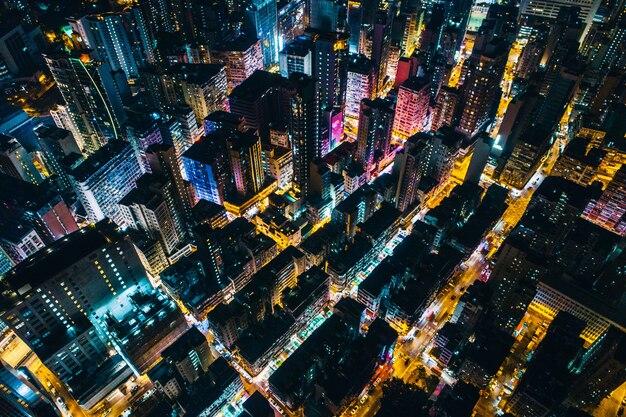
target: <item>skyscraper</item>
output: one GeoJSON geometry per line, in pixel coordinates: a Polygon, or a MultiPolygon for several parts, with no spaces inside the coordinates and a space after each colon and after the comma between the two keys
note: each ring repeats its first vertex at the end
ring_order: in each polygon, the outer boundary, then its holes
{"type": "Polygon", "coordinates": [[[166,254],[171,255],[182,240],[184,231],[181,215],[178,211],[175,201],[175,190],[172,182],[166,178],[153,174],[145,174],[137,180],[137,188],[133,189],[119,202],[120,210],[126,224],[133,229],[145,232],[152,238],[160,241],[166,254]]]}
{"type": "Polygon", "coordinates": [[[36,168],[30,155],[16,139],[2,134],[0,134],[0,172],[35,184],[41,183],[44,179],[36,168]]]}
{"type": "Polygon", "coordinates": [[[361,28],[363,21],[363,12],[362,7],[364,6],[362,2],[358,0],[348,1],[347,10],[347,22],[350,34],[349,45],[349,53],[353,54],[357,54],[359,51],[361,28]]]}
{"type": "Polygon", "coordinates": [[[469,59],[469,73],[463,84],[463,107],[458,130],[471,137],[487,125],[493,118],[497,109],[497,104],[501,92],[499,84],[504,72],[508,49],[501,43],[495,43],[487,46],[486,51],[481,54],[474,53],[469,59]]]}
{"type": "Polygon", "coordinates": [[[212,62],[226,67],[226,74],[228,82],[228,91],[231,91],[245,80],[257,70],[263,70],[263,57],[261,45],[261,41],[255,37],[247,37],[241,36],[233,41],[219,44],[214,47],[211,51],[211,58],[212,62]]]}
{"type": "Polygon", "coordinates": [[[41,124],[34,129],[35,134],[36,134],[43,153],[43,159],[47,170],[59,191],[64,192],[71,189],[71,184],[67,175],[67,169],[64,163],[68,155],[70,158],[80,156],[81,152],[78,143],[70,131],[53,126],[41,124]]]}
{"type": "Polygon", "coordinates": [[[234,130],[222,133],[227,134],[226,141],[226,145],[235,188],[238,194],[242,196],[250,196],[255,194],[260,191],[264,183],[265,178],[264,174],[261,147],[261,139],[256,135],[249,132],[244,133],[234,130]]]}
{"type": "MultiPolygon", "coordinates": [[[[192,203],[183,179],[181,171],[184,167],[180,163],[174,147],[170,145],[160,144],[152,145],[146,150],[145,155],[147,161],[150,168],[150,172],[166,178],[171,181],[174,188],[174,199],[177,206],[177,210],[182,218],[184,224],[188,224],[192,216],[191,209],[192,203]]],[[[189,233],[186,229],[185,233],[189,233]]]]}
{"type": "Polygon", "coordinates": [[[396,107],[396,115],[394,121],[393,132],[394,136],[402,139],[406,139],[418,132],[422,131],[427,121],[428,109],[430,98],[430,84],[425,78],[417,77],[412,77],[405,81],[400,87],[396,107]]]}
{"type": "Polygon", "coordinates": [[[207,200],[217,204],[222,204],[225,197],[230,176],[225,146],[224,142],[217,132],[203,137],[186,151],[182,156],[185,171],[187,179],[193,186],[197,198],[207,200]]]}
{"type": "MultiPolygon", "coordinates": [[[[523,0],[521,3],[521,9],[520,14],[528,16],[535,16],[553,20],[557,18],[562,8],[574,6],[575,5],[566,0],[523,0]]],[[[578,8],[578,16],[583,21],[587,31],[593,20],[597,10],[601,3],[601,0],[581,0],[574,3],[578,8]]]]}
{"type": "Polygon", "coordinates": [[[376,92],[382,92],[387,78],[387,69],[391,43],[392,21],[392,16],[388,10],[378,10],[375,19],[370,36],[371,36],[371,58],[376,71],[377,81],[376,92]]]}
{"type": "Polygon", "coordinates": [[[390,101],[379,98],[375,100],[362,99],[359,120],[359,127],[357,137],[356,161],[360,163],[368,176],[374,165],[378,163],[389,156],[391,136],[394,116],[393,105],[390,101]]]}
{"type": "Polygon", "coordinates": [[[144,371],[157,355],[173,341],[171,337],[185,330],[184,319],[174,304],[151,285],[144,263],[144,258],[129,237],[123,234],[110,222],[105,221],[79,231],[57,242],[46,251],[41,251],[28,262],[11,271],[5,278],[11,291],[15,293],[11,304],[2,319],[38,356],[46,366],[71,388],[80,401],[89,403],[94,396],[96,402],[108,395],[112,388],[96,385],[97,389],[89,391],[97,373],[104,372],[100,377],[129,377],[131,373],[129,367],[144,371]],[[119,326],[130,322],[131,318],[145,331],[135,333],[133,325],[119,326]],[[122,374],[106,374],[112,371],[111,366],[122,374]],[[118,366],[123,359],[128,365],[118,366]],[[111,346],[119,353],[110,353],[111,346]],[[146,316],[139,312],[153,312],[146,316]],[[153,326],[145,326],[150,319],[153,326]]]}
{"type": "Polygon", "coordinates": [[[166,115],[171,117],[174,121],[178,122],[181,131],[181,135],[172,135],[173,143],[177,156],[180,160],[181,155],[199,139],[203,135],[202,125],[198,123],[192,108],[186,105],[181,105],[177,106],[168,106],[164,111],[166,115]]]}
{"type": "Polygon", "coordinates": [[[583,215],[590,220],[606,228],[622,235],[626,235],[626,166],[623,165],[617,172],[598,200],[590,202],[586,208],[583,215]]]}
{"type": "Polygon", "coordinates": [[[458,110],[460,106],[460,90],[451,87],[443,86],[437,95],[435,107],[432,118],[431,125],[431,131],[438,131],[442,126],[454,127],[457,122],[458,110]]]}
{"type": "Polygon", "coordinates": [[[569,364],[582,351],[583,341],[579,336],[584,326],[584,322],[567,313],[560,312],[555,318],[550,325],[542,342],[512,395],[507,403],[507,410],[517,416],[541,416],[546,415],[564,400],[574,380],[568,368],[569,364]]]}
{"type": "Polygon", "coordinates": [[[170,67],[163,76],[166,87],[166,94],[170,105],[188,105],[193,111],[198,125],[202,124],[204,118],[214,111],[228,111],[227,88],[227,72],[224,66],[215,64],[184,64],[170,67]]]}
{"type": "Polygon", "coordinates": [[[96,61],[89,55],[85,53],[68,54],[59,52],[45,54],[44,57],[67,105],[68,111],[81,137],[86,152],[93,153],[106,143],[110,139],[119,139],[121,135],[120,125],[127,119],[123,106],[121,91],[128,90],[128,86],[119,80],[114,80],[110,66],[106,62],[96,61]]]}
{"type": "Polygon", "coordinates": [[[96,52],[96,57],[101,60],[106,61],[110,66],[112,71],[123,70],[127,78],[137,78],[139,74],[138,69],[142,61],[138,63],[133,50],[131,42],[132,36],[126,31],[133,26],[126,25],[124,13],[107,13],[105,14],[84,16],[76,20],[70,19],[69,23],[75,33],[79,34],[85,47],[92,49],[96,52]]]}
{"type": "Polygon", "coordinates": [[[576,383],[569,395],[569,403],[573,403],[582,408],[591,409],[595,407],[621,385],[626,377],[626,333],[612,326],[593,344],[589,347],[573,367],[576,374],[576,383]]]}
{"type": "Polygon", "coordinates": [[[136,180],[143,174],[144,168],[132,146],[120,141],[111,141],[75,168],[69,172],[70,179],[81,203],[87,213],[87,217],[90,222],[97,222],[108,217],[122,227],[124,224],[123,218],[120,214],[118,203],[123,197],[135,187],[136,180]]]}
{"type": "Polygon", "coordinates": [[[243,117],[246,126],[256,131],[261,138],[265,140],[269,139],[271,124],[284,125],[287,114],[287,109],[285,93],[285,84],[287,80],[279,75],[265,71],[256,71],[232,91],[229,97],[231,112],[235,115],[243,117]]]}
{"type": "Polygon", "coordinates": [[[31,29],[22,25],[18,25],[13,28],[7,28],[0,37],[0,58],[8,71],[13,75],[30,75],[36,70],[39,58],[39,47],[43,42],[41,28],[33,26],[31,29]]]}
{"type": "Polygon", "coordinates": [[[252,0],[251,5],[248,7],[247,12],[256,30],[256,35],[261,42],[261,47],[263,55],[263,63],[266,68],[277,62],[278,55],[278,35],[277,4],[276,0],[252,0]]]}
{"type": "Polygon", "coordinates": [[[311,41],[300,37],[293,40],[292,42],[285,46],[283,50],[279,52],[279,62],[280,74],[284,77],[289,77],[290,74],[294,72],[298,72],[313,76],[313,66],[314,58],[313,45],[311,41]]]}
{"type": "Polygon", "coordinates": [[[318,85],[317,81],[302,73],[293,73],[289,78],[293,90],[290,102],[289,133],[291,138],[294,166],[294,183],[300,191],[302,196],[307,196],[309,192],[309,176],[310,164],[317,158],[321,156],[319,137],[319,116],[318,85]]]}
{"type": "Polygon", "coordinates": [[[165,360],[174,366],[182,378],[188,383],[192,383],[198,379],[208,368],[213,359],[207,339],[196,327],[190,327],[178,340],[165,350],[163,351],[162,355],[165,360]]]}
{"type": "Polygon", "coordinates": [[[345,109],[344,113],[346,118],[354,119],[358,120],[361,104],[361,100],[366,99],[373,99],[376,89],[376,81],[374,68],[371,60],[362,55],[350,56],[347,71],[347,83],[345,109]]]}
{"type": "Polygon", "coordinates": [[[348,44],[349,35],[346,33],[317,31],[309,28],[307,35],[314,43],[314,65],[313,76],[318,82],[318,88],[320,111],[320,121],[319,125],[320,145],[322,156],[329,152],[337,140],[332,122],[342,119],[345,106],[347,66],[348,44]]]}
{"type": "Polygon", "coordinates": [[[70,113],[67,105],[63,105],[57,104],[54,108],[50,109],[50,115],[54,122],[57,127],[71,132],[81,152],[85,147],[82,137],[75,122],[72,117],[70,113]]]}
{"type": "Polygon", "coordinates": [[[334,0],[307,0],[308,4],[309,20],[309,27],[317,30],[334,32],[341,29],[340,16],[340,3],[334,0]]]}
{"type": "Polygon", "coordinates": [[[7,218],[15,220],[19,219],[22,223],[31,225],[46,242],[50,243],[78,230],[78,226],[71,210],[60,195],[50,187],[50,183],[43,183],[39,185],[35,185],[5,174],[0,174],[0,205],[3,209],[4,214],[7,218]]]}
{"type": "Polygon", "coordinates": [[[313,77],[319,81],[319,87],[320,103],[323,108],[328,108],[339,107],[343,109],[345,98],[346,78],[348,46],[348,34],[336,32],[329,32],[315,31],[311,30],[307,35],[312,38],[314,44],[314,66],[313,77]]]}
{"type": "Polygon", "coordinates": [[[395,198],[396,208],[401,211],[405,210],[415,202],[419,198],[418,189],[422,174],[422,168],[421,161],[425,146],[424,142],[418,140],[418,136],[413,136],[406,141],[402,151],[397,154],[394,164],[394,169],[398,174],[398,180],[395,198]]]}

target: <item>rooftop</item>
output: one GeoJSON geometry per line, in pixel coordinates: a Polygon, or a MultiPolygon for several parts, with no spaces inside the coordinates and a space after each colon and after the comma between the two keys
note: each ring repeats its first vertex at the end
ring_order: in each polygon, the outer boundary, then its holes
{"type": "Polygon", "coordinates": [[[125,238],[111,221],[104,220],[92,226],[83,228],[57,241],[28,258],[6,274],[5,278],[15,291],[27,285],[36,288],[42,283],[104,246],[114,244],[125,238]]]}
{"type": "Polygon", "coordinates": [[[163,357],[175,362],[180,361],[188,357],[191,350],[195,349],[203,344],[208,343],[206,338],[196,326],[192,326],[173,343],[161,353],[163,357]]]}
{"type": "Polygon", "coordinates": [[[119,158],[130,157],[126,152],[131,150],[131,145],[120,140],[112,140],[99,149],[93,154],[86,159],[77,167],[70,172],[70,175],[80,182],[85,181],[95,174],[113,160],[119,158]]]}
{"type": "Polygon", "coordinates": [[[253,101],[259,99],[270,89],[283,85],[287,80],[278,74],[271,73],[266,71],[257,70],[239,85],[233,89],[228,99],[236,99],[248,101],[253,101]]]}
{"type": "Polygon", "coordinates": [[[204,84],[209,82],[214,79],[214,77],[224,70],[224,66],[217,64],[177,64],[167,69],[170,74],[174,74],[191,83],[198,84],[204,84]]]}
{"type": "Polygon", "coordinates": [[[380,207],[370,218],[360,225],[361,232],[370,237],[376,239],[393,225],[401,215],[400,211],[387,202],[383,202],[380,207]]]}

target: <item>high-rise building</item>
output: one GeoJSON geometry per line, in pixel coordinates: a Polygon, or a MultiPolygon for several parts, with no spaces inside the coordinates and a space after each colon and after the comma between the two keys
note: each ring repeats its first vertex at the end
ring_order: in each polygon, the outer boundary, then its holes
{"type": "Polygon", "coordinates": [[[375,100],[362,99],[359,120],[359,127],[357,137],[357,148],[355,157],[356,161],[362,165],[367,177],[374,167],[383,160],[389,157],[391,137],[394,116],[393,105],[389,100],[379,98],[375,100]]]}
{"type": "Polygon", "coordinates": [[[417,57],[401,57],[397,64],[396,72],[394,82],[394,87],[397,88],[408,79],[412,77],[416,76],[419,68],[419,62],[417,57]]]}
{"type": "Polygon", "coordinates": [[[431,125],[431,131],[438,131],[442,126],[454,127],[457,123],[458,111],[461,103],[460,90],[451,87],[443,86],[437,95],[435,107],[432,118],[431,125]]]}
{"type": "Polygon", "coordinates": [[[126,115],[122,102],[123,91],[129,89],[124,80],[114,79],[110,66],[106,63],[94,60],[91,56],[85,53],[68,54],[59,52],[45,54],[44,58],[57,84],[66,103],[68,111],[79,133],[86,152],[93,153],[106,143],[110,139],[121,139],[120,127],[126,119],[126,115]]]}
{"type": "Polygon", "coordinates": [[[459,130],[468,136],[472,136],[485,127],[494,118],[499,99],[500,91],[499,84],[504,72],[507,54],[507,50],[501,42],[487,47],[485,52],[479,55],[474,54],[469,59],[469,73],[463,84],[463,108],[459,124],[459,130]]]}
{"type": "Polygon", "coordinates": [[[366,99],[373,99],[376,90],[376,81],[374,69],[372,61],[363,55],[356,55],[350,57],[348,64],[347,75],[347,83],[345,109],[344,114],[346,118],[358,120],[361,104],[361,100],[366,99]]]}
{"type": "Polygon", "coordinates": [[[96,58],[107,62],[110,66],[112,71],[122,70],[129,79],[138,77],[139,73],[138,68],[141,64],[141,60],[138,64],[131,42],[132,37],[127,31],[132,27],[125,22],[125,17],[123,13],[105,13],[107,14],[90,15],[84,16],[78,19],[70,19],[69,22],[74,32],[80,36],[80,39],[86,48],[90,48],[96,52],[96,58]]]}
{"type": "Polygon", "coordinates": [[[130,37],[131,47],[133,51],[136,63],[141,67],[150,64],[154,64],[157,60],[157,54],[153,34],[150,30],[150,24],[143,12],[140,5],[134,5],[126,8],[125,13],[126,24],[130,27],[129,31],[130,37]]]}
{"type": "Polygon", "coordinates": [[[400,15],[396,19],[403,25],[402,39],[400,44],[402,52],[404,56],[411,56],[415,49],[418,39],[418,31],[421,25],[423,16],[423,12],[419,11],[415,8],[407,8],[400,11],[400,15]]]}
{"type": "Polygon", "coordinates": [[[129,378],[132,368],[137,373],[145,370],[154,360],[186,327],[183,316],[174,303],[153,287],[144,263],[145,259],[128,236],[120,233],[115,225],[105,221],[76,232],[33,256],[30,262],[20,265],[5,276],[8,286],[15,294],[13,303],[1,318],[38,356],[47,367],[71,388],[77,400],[88,408],[109,394],[113,387],[104,385],[95,377],[100,375],[101,381],[109,381],[113,378],[129,378]]]}
{"type": "Polygon", "coordinates": [[[36,184],[41,183],[44,179],[33,163],[32,157],[20,143],[14,138],[0,134],[0,172],[31,183],[36,184]]]}
{"type": "Polygon", "coordinates": [[[232,91],[229,97],[231,112],[235,115],[243,117],[245,126],[254,129],[263,140],[269,139],[271,125],[284,125],[288,114],[285,87],[286,79],[277,74],[264,71],[256,71],[232,91]]]}
{"type": "Polygon", "coordinates": [[[394,169],[397,173],[399,178],[396,196],[396,207],[403,211],[418,199],[420,182],[427,178],[431,187],[441,187],[450,180],[455,163],[459,156],[461,140],[461,135],[449,130],[442,130],[435,134],[429,133],[418,133],[409,138],[405,143],[404,151],[397,154],[394,169]]]}
{"type": "Polygon", "coordinates": [[[224,66],[215,64],[184,64],[170,67],[164,75],[163,83],[165,87],[167,100],[170,105],[188,105],[193,111],[198,125],[202,124],[203,119],[211,113],[218,110],[228,111],[227,90],[227,73],[224,66]]]}
{"type": "Polygon", "coordinates": [[[199,379],[201,375],[207,371],[213,359],[210,346],[206,337],[194,326],[188,330],[177,340],[172,345],[162,352],[164,360],[173,365],[185,382],[190,384],[199,379]]]}
{"type": "Polygon", "coordinates": [[[174,198],[177,206],[177,210],[185,223],[189,222],[192,215],[191,211],[192,203],[182,176],[181,170],[183,169],[182,164],[179,164],[174,146],[162,144],[156,145],[152,145],[146,150],[145,155],[147,161],[150,168],[150,172],[166,178],[172,182],[174,189],[174,198]]]}
{"type": "Polygon", "coordinates": [[[83,140],[77,126],[72,118],[67,105],[61,105],[57,104],[55,107],[50,110],[50,115],[54,122],[57,127],[63,129],[67,130],[71,132],[81,152],[85,148],[83,140]]]}
{"type": "Polygon", "coordinates": [[[393,133],[394,136],[405,140],[415,134],[423,130],[427,122],[428,109],[430,100],[430,84],[425,78],[413,77],[406,80],[400,87],[396,106],[393,133]]]}
{"type": "Polygon", "coordinates": [[[535,16],[552,20],[556,20],[562,8],[576,6],[578,10],[578,16],[588,29],[592,22],[601,2],[600,0],[580,0],[574,4],[566,0],[522,0],[520,14],[528,16],[535,16]]]}
{"type": "Polygon", "coordinates": [[[342,25],[340,18],[340,14],[341,6],[339,2],[335,0],[307,0],[308,6],[309,27],[317,30],[334,32],[340,30],[342,25]]]}
{"type": "Polygon", "coordinates": [[[40,27],[34,27],[30,29],[22,25],[17,25],[11,29],[5,30],[0,38],[0,59],[6,68],[13,76],[22,75],[31,75],[37,68],[38,63],[37,61],[40,50],[40,45],[44,45],[43,36],[40,27]]]}
{"type": "Polygon", "coordinates": [[[588,219],[599,225],[622,235],[626,235],[626,166],[622,166],[616,173],[613,178],[597,201],[591,201],[582,214],[588,219]]]}
{"type": "Polygon", "coordinates": [[[559,313],[551,323],[544,338],[506,405],[506,410],[517,416],[544,416],[557,407],[565,398],[572,386],[574,380],[568,368],[570,363],[582,352],[583,340],[578,336],[584,327],[584,322],[566,313],[559,313]]]}
{"type": "Polygon", "coordinates": [[[256,30],[256,35],[260,41],[263,55],[263,63],[266,68],[276,63],[278,58],[278,29],[277,6],[276,0],[252,0],[247,12],[256,30]]]}
{"type": "Polygon", "coordinates": [[[568,402],[586,409],[591,409],[595,407],[621,385],[626,377],[626,334],[621,330],[611,326],[596,342],[589,347],[573,367],[576,374],[576,383],[569,395],[568,402]]]}
{"type": "Polygon", "coordinates": [[[490,277],[490,284],[494,287],[492,302],[498,326],[510,330],[515,329],[536,293],[535,287],[537,282],[546,271],[546,267],[543,261],[536,256],[530,249],[512,239],[507,239],[502,246],[490,277]]]}
{"type": "Polygon", "coordinates": [[[277,180],[277,187],[281,190],[287,190],[291,185],[293,178],[293,160],[292,149],[279,146],[273,145],[263,145],[263,159],[265,174],[267,177],[271,177],[277,180]]]}
{"type": "Polygon", "coordinates": [[[314,62],[313,76],[319,83],[319,101],[322,109],[327,108],[339,107],[343,109],[345,98],[347,61],[348,49],[348,42],[349,35],[344,33],[316,31],[310,30],[307,35],[313,40],[314,62]]]}
{"type": "Polygon", "coordinates": [[[64,192],[71,189],[71,184],[67,175],[67,165],[65,162],[69,156],[71,158],[81,156],[80,148],[76,140],[70,131],[53,126],[41,124],[34,129],[34,132],[37,136],[42,151],[44,163],[47,170],[59,191],[64,192]]]}
{"type": "Polygon", "coordinates": [[[540,27],[538,28],[533,28],[528,40],[521,53],[516,66],[516,76],[524,79],[528,79],[534,73],[538,70],[540,65],[542,62],[542,58],[546,52],[546,49],[549,32],[548,27],[540,27]]]}
{"type": "Polygon", "coordinates": [[[233,41],[216,45],[211,51],[211,59],[213,63],[223,65],[226,69],[226,75],[228,83],[228,91],[231,91],[245,80],[257,70],[263,70],[263,56],[261,46],[261,41],[255,37],[244,37],[242,36],[233,41]]]}
{"type": "Polygon", "coordinates": [[[572,58],[575,57],[580,47],[580,40],[583,36],[585,28],[583,23],[580,19],[578,13],[580,9],[576,7],[562,7],[559,11],[556,21],[551,22],[549,34],[545,50],[542,58],[541,63],[545,70],[539,91],[541,95],[551,98],[550,91],[555,80],[573,63],[572,58]]]}
{"type": "MultiPolygon", "coordinates": [[[[420,51],[425,55],[424,60],[426,67],[432,69],[436,57],[440,50],[443,30],[446,25],[446,20],[447,14],[446,5],[442,3],[437,3],[433,5],[430,18],[421,33],[419,44],[420,51]]],[[[466,13],[470,13],[468,9],[466,13]]]]}
{"type": "Polygon", "coordinates": [[[183,164],[187,179],[192,185],[197,198],[207,200],[216,204],[222,204],[226,194],[230,175],[224,142],[217,132],[203,137],[186,151],[182,156],[183,164]]]}
{"type": "Polygon", "coordinates": [[[291,138],[294,166],[294,183],[300,191],[302,196],[307,196],[309,192],[309,176],[310,164],[321,155],[319,136],[319,119],[318,82],[302,73],[294,73],[289,78],[293,91],[290,101],[289,131],[291,138]]]}
{"type": "Polygon", "coordinates": [[[16,222],[5,221],[2,225],[2,229],[0,233],[0,246],[8,257],[12,264],[18,264],[37,252],[45,248],[45,244],[43,238],[33,226],[16,222]]]}
{"type": "Polygon", "coordinates": [[[375,16],[375,20],[370,33],[371,41],[371,52],[370,57],[373,63],[376,72],[377,82],[376,89],[377,93],[382,92],[386,83],[387,75],[387,67],[389,64],[389,56],[391,44],[392,20],[392,16],[388,10],[378,10],[375,16]]]}
{"type": "Polygon", "coordinates": [[[198,123],[192,108],[186,105],[180,106],[167,106],[164,111],[167,116],[169,116],[178,123],[181,130],[181,135],[172,135],[172,140],[177,156],[180,160],[182,154],[198,140],[203,135],[202,125],[198,123]]]}
{"type": "Polygon", "coordinates": [[[261,138],[251,132],[227,131],[226,144],[233,180],[237,193],[241,196],[251,196],[259,192],[263,186],[265,178],[263,167],[261,144],[261,138]]]}
{"type": "Polygon", "coordinates": [[[348,2],[347,9],[347,22],[350,34],[349,45],[349,53],[353,54],[357,54],[359,51],[361,28],[363,21],[363,12],[362,8],[364,5],[362,1],[356,0],[352,0],[348,2]]]}
{"type": "Polygon", "coordinates": [[[314,55],[312,42],[302,37],[298,37],[285,46],[283,50],[279,52],[279,63],[280,73],[282,76],[287,78],[291,74],[295,72],[303,73],[312,76],[313,74],[313,69],[314,55]]]}
{"type": "Polygon", "coordinates": [[[337,142],[337,136],[336,131],[341,131],[341,123],[337,126],[332,126],[343,118],[346,94],[347,61],[349,37],[348,33],[317,31],[309,27],[307,31],[307,37],[313,41],[314,63],[313,76],[318,82],[318,88],[320,111],[319,115],[320,119],[319,130],[322,155],[328,153],[337,142]]]}
{"type": "Polygon", "coordinates": [[[465,177],[464,182],[469,182],[478,185],[482,174],[488,161],[489,156],[494,143],[494,139],[485,133],[478,137],[478,138],[474,145],[474,148],[465,177]]]}
{"type": "Polygon", "coordinates": [[[145,174],[137,180],[137,187],[129,192],[119,203],[121,214],[124,218],[124,223],[133,229],[142,231],[161,242],[166,254],[172,254],[182,240],[184,231],[183,220],[176,205],[175,190],[172,181],[155,174],[145,174]]]}
{"type": "Polygon", "coordinates": [[[132,146],[138,156],[140,161],[144,166],[144,171],[148,171],[147,163],[145,159],[145,151],[150,145],[163,143],[162,131],[155,118],[149,115],[134,113],[129,113],[125,128],[126,137],[128,141],[132,146]]]}
{"type": "Polygon", "coordinates": [[[124,225],[123,218],[120,213],[118,202],[135,187],[136,180],[143,174],[144,168],[140,162],[138,156],[130,145],[120,141],[111,141],[69,172],[70,179],[81,203],[87,214],[87,219],[91,222],[97,222],[108,217],[121,226],[124,225]]]}
{"type": "Polygon", "coordinates": [[[148,0],[139,4],[143,15],[150,32],[153,37],[159,33],[171,33],[175,32],[175,23],[173,17],[174,15],[172,11],[172,2],[165,0],[148,0]]]}
{"type": "Polygon", "coordinates": [[[398,174],[398,180],[395,198],[396,208],[403,211],[413,204],[420,197],[418,191],[423,169],[421,162],[425,146],[424,142],[418,141],[418,137],[414,136],[406,141],[402,151],[397,154],[394,164],[394,169],[398,174]]]}

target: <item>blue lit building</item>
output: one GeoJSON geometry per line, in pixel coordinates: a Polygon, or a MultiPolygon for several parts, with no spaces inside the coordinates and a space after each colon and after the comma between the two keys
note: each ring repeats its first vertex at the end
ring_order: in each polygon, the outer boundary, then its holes
{"type": "Polygon", "coordinates": [[[228,171],[226,164],[224,152],[216,152],[217,144],[213,137],[214,135],[204,137],[188,149],[182,156],[184,169],[187,179],[194,188],[197,198],[209,201],[221,205],[224,199],[224,194],[226,190],[227,175],[228,171]]]}

